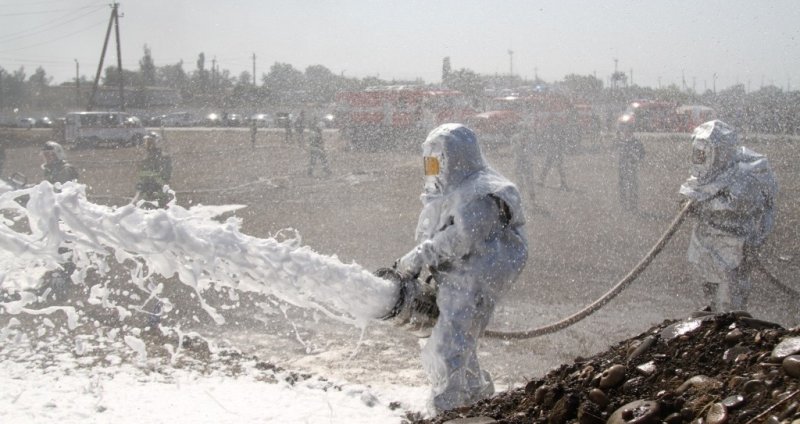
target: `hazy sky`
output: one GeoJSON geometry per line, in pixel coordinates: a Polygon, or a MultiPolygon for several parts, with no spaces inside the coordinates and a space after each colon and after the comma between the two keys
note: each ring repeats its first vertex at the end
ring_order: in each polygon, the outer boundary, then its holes
{"type": "MultiPolygon", "coordinates": [[[[138,69],[145,43],[150,47],[157,66],[184,61],[184,71],[193,72],[199,52],[205,53],[209,69],[212,59],[234,76],[252,69],[252,56],[255,52],[258,81],[274,62],[288,63],[300,70],[317,63],[345,76],[379,76],[384,79],[421,77],[427,82],[440,82],[443,57],[450,56],[453,69],[467,68],[482,73],[514,73],[530,79],[537,75],[548,81],[559,80],[568,73],[593,74],[607,82],[618,58],[618,70],[632,75],[635,84],[653,86],[684,83],[700,91],[713,88],[715,72],[717,90],[740,82],[753,90],[768,84],[794,89],[800,85],[800,2],[796,0],[765,1],[749,0],[709,1],[687,0],[665,1],[595,0],[591,1],[415,0],[378,1],[350,0],[321,1],[217,0],[124,0],[120,3],[123,68],[138,69]]],[[[96,71],[110,11],[109,3],[92,0],[0,0],[0,66],[8,71],[24,66],[29,76],[40,65],[59,83],[74,78],[76,58],[82,74],[91,79],[96,71]]],[[[117,64],[113,36],[104,65],[117,64]]]]}

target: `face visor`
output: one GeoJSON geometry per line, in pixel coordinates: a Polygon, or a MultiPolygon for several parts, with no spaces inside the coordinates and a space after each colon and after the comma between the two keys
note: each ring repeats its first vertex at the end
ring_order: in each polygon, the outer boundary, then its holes
{"type": "Polygon", "coordinates": [[[694,142],[691,155],[692,171],[692,175],[701,182],[705,182],[712,179],[718,170],[716,169],[715,162],[715,152],[713,148],[706,143],[699,142],[694,142]]]}
{"type": "Polygon", "coordinates": [[[432,176],[438,176],[440,172],[440,163],[438,158],[433,156],[423,156],[424,171],[424,175],[427,177],[432,176]]]}

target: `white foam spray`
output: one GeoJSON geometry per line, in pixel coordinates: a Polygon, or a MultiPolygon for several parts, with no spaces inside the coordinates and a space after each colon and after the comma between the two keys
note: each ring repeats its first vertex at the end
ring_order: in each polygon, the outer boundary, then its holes
{"type": "MultiPolygon", "coordinates": [[[[84,284],[89,269],[100,274],[108,272],[110,259],[124,265],[130,272],[130,279],[123,283],[132,284],[153,293],[146,285],[149,277],[155,274],[167,277],[177,275],[181,283],[193,288],[198,294],[211,285],[270,295],[296,306],[316,309],[335,319],[363,327],[369,321],[388,314],[400,291],[393,283],[379,278],[355,263],[344,264],[335,257],[318,254],[295,238],[279,242],[276,238],[257,238],[240,233],[241,220],[233,216],[221,222],[212,219],[243,207],[239,205],[181,207],[173,202],[167,209],[146,210],[132,205],[112,207],[95,204],[87,200],[84,185],[72,182],[54,186],[44,182],[33,187],[0,193],[0,287],[7,292],[20,293],[19,299],[0,304],[5,312],[11,314],[28,313],[45,314],[62,310],[74,319],[74,309],[62,305],[33,310],[30,306],[37,297],[31,294],[42,285],[42,277],[46,272],[57,269],[68,259],[77,266],[72,278],[76,284],[84,284]],[[28,195],[27,203],[20,199],[28,195]]],[[[91,287],[89,303],[103,304],[106,287],[91,287]]],[[[225,320],[198,295],[201,305],[219,324],[225,320]]]]}

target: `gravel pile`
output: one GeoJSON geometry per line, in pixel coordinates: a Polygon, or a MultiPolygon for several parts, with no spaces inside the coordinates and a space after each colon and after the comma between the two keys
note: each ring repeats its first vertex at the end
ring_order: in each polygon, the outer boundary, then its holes
{"type": "Polygon", "coordinates": [[[574,363],[563,365],[539,379],[529,381],[525,387],[502,393],[474,405],[442,413],[433,420],[411,420],[416,423],[545,423],[618,424],[693,423],[700,424],[751,423],[800,424],[800,328],[784,329],[780,325],[752,318],[747,314],[711,314],[702,312],[680,321],[667,321],[590,358],[577,358],[574,363]]]}

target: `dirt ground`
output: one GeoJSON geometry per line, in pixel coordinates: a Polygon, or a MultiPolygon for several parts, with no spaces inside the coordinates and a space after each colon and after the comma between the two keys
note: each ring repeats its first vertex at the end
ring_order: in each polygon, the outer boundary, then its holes
{"type": "MultiPolygon", "coordinates": [[[[308,151],[297,139],[286,142],[281,131],[261,131],[253,147],[246,129],[165,130],[166,151],[173,156],[174,171],[171,186],[177,193],[179,204],[247,204],[238,212],[244,233],[260,237],[273,236],[283,229],[294,228],[301,234],[303,243],[326,255],[337,255],[344,263],[353,261],[371,269],[387,266],[413,246],[413,233],[420,206],[418,198],[422,183],[421,159],[417,151],[352,152],[334,130],[324,131],[332,176],[307,176],[308,151]]],[[[640,170],[640,213],[624,212],[618,201],[616,157],[608,138],[583,140],[579,149],[564,160],[571,191],[559,191],[557,174],[553,170],[544,186],[521,187],[534,190],[536,207],[526,198],[530,257],[521,278],[500,303],[490,328],[496,330],[520,330],[544,325],[571,314],[606,292],[645,255],[680,209],[679,187],[689,173],[689,135],[641,134],[647,154],[640,170]]],[[[557,334],[521,341],[483,340],[480,355],[483,366],[491,372],[499,389],[517,386],[579,356],[590,356],[669,318],[684,318],[701,307],[701,291],[685,258],[689,232],[686,224],[644,274],[616,299],[589,318],[557,334]]],[[[416,338],[383,324],[369,327],[365,332],[323,319],[307,311],[291,310],[285,314],[277,309],[257,317],[263,325],[206,329],[221,343],[227,343],[283,366],[361,382],[379,381],[426,384],[418,361],[419,344],[416,338]]],[[[768,156],[781,184],[775,230],[761,251],[761,261],[780,279],[796,289],[800,255],[798,243],[800,138],[747,135],[743,144],[768,156]]],[[[70,161],[78,167],[89,198],[100,204],[119,205],[133,197],[137,160],[143,153],[137,148],[69,150],[70,161]]],[[[760,275],[756,275],[750,310],[755,317],[791,327],[800,324],[799,305],[772,286],[760,275]]],[[[37,144],[22,142],[17,130],[0,133],[8,144],[4,176],[21,171],[32,182],[42,178],[37,144]]],[[[484,144],[484,151],[494,167],[515,181],[513,153],[508,145],[484,144]]],[[[538,176],[544,159],[539,157],[532,172],[538,176]]]]}

